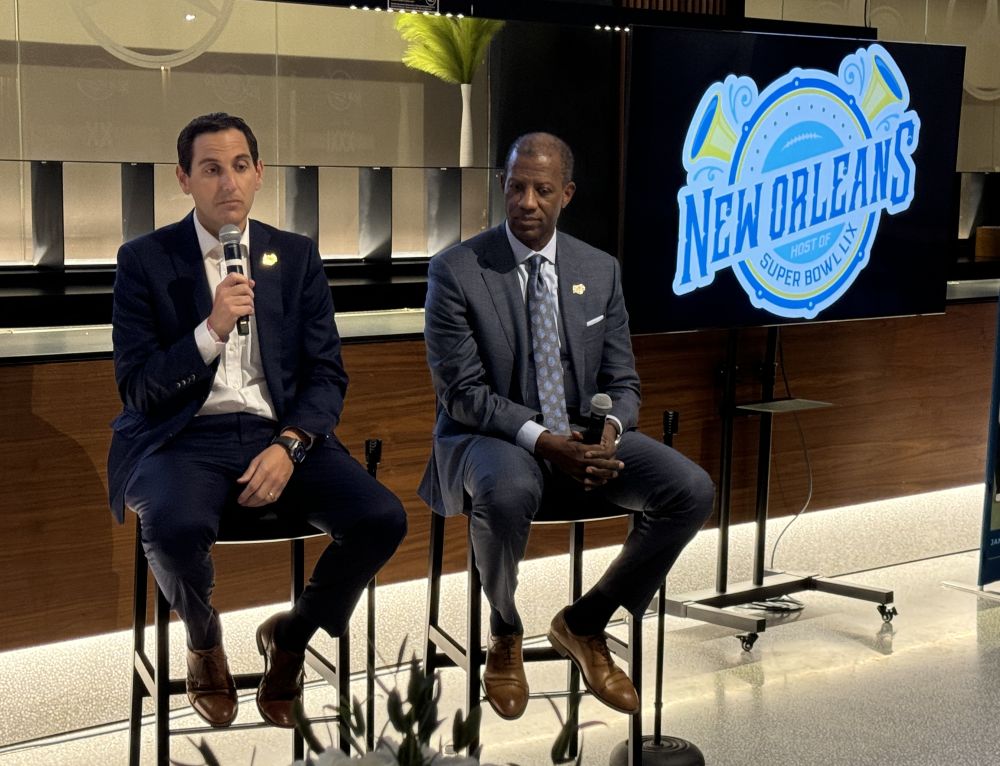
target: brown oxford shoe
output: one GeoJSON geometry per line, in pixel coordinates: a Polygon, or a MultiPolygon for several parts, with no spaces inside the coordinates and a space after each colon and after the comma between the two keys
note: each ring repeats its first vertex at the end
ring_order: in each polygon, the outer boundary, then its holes
{"type": "Polygon", "coordinates": [[[620,712],[632,714],[639,712],[639,700],[631,680],[615,663],[610,654],[604,634],[579,636],[571,632],[565,621],[563,608],[552,620],[547,638],[559,654],[572,660],[580,671],[586,687],[603,703],[620,712]]]}
{"type": "Polygon", "coordinates": [[[518,718],[525,712],[529,691],[523,665],[522,650],[522,634],[489,637],[487,650],[486,666],[483,679],[487,700],[500,717],[510,720],[518,718]]]}
{"type": "Polygon", "coordinates": [[[304,655],[285,650],[277,646],[274,636],[277,625],[284,615],[276,614],[260,625],[257,631],[256,638],[258,650],[264,659],[264,675],[258,688],[256,699],[258,709],[263,719],[277,727],[286,728],[295,728],[295,721],[293,713],[294,703],[302,700],[304,673],[304,655]]]}
{"type": "Polygon", "coordinates": [[[220,728],[229,726],[237,715],[238,702],[234,680],[229,671],[225,652],[221,644],[206,650],[187,649],[187,666],[186,689],[189,702],[200,717],[213,727],[220,728]]]}

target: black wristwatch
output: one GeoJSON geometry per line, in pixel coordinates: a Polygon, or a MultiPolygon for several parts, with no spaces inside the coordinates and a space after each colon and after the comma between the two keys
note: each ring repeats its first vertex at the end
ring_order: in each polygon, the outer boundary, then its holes
{"type": "Polygon", "coordinates": [[[294,464],[299,464],[303,462],[307,453],[306,445],[299,439],[293,436],[287,435],[278,435],[272,440],[271,444],[277,444],[283,447],[286,451],[294,464]]]}

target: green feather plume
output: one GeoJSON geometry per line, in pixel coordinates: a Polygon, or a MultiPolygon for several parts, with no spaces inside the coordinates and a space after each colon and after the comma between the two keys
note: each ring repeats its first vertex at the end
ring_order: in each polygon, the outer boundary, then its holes
{"type": "Polygon", "coordinates": [[[456,84],[471,83],[475,72],[479,65],[491,40],[505,23],[500,21],[472,18],[450,18],[443,16],[416,14],[401,14],[396,21],[396,27],[402,37],[409,45],[402,57],[402,62],[405,66],[435,76],[446,82],[456,84]]]}

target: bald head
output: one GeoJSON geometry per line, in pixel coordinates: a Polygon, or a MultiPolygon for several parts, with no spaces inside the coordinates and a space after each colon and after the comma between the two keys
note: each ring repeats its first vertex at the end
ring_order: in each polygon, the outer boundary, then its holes
{"type": "Polygon", "coordinates": [[[574,160],[573,154],[569,146],[561,139],[553,134],[542,132],[535,132],[522,135],[513,142],[507,154],[504,165],[505,174],[509,175],[513,163],[520,157],[529,157],[536,158],[542,156],[553,158],[558,158],[563,185],[567,185],[573,180],[574,160]]]}

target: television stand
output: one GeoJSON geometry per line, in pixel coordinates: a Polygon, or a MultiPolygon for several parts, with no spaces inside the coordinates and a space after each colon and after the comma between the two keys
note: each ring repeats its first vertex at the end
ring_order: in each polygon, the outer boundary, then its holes
{"type": "Polygon", "coordinates": [[[722,428],[719,492],[719,535],[715,589],[667,596],[667,613],[673,616],[690,618],[743,631],[738,637],[745,652],[750,650],[767,625],[766,617],[740,614],[725,608],[769,599],[804,591],[818,591],[873,602],[884,622],[890,622],[897,613],[893,603],[894,591],[843,582],[815,574],[796,574],[778,571],[765,571],[764,564],[772,436],[772,417],[777,414],[833,406],[828,403],[802,399],[774,397],[777,339],[778,328],[771,326],[768,330],[764,363],[762,368],[760,401],[736,405],[735,397],[737,365],[738,330],[730,329],[723,377],[722,428]],[[752,581],[729,586],[727,581],[732,478],[733,425],[736,415],[760,416],[760,426],[758,450],[754,556],[752,581]]]}

